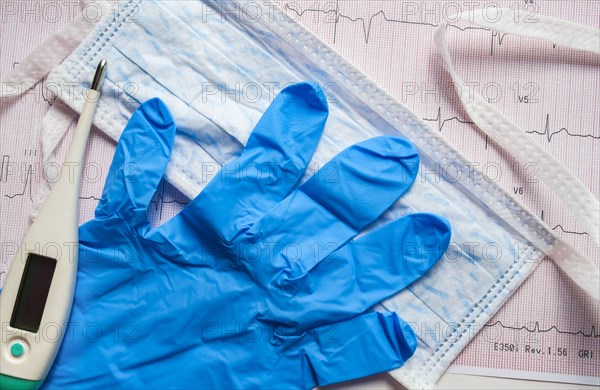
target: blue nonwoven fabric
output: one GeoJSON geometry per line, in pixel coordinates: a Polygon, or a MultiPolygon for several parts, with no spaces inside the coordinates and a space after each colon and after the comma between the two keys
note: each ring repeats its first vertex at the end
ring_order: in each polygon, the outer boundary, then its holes
{"type": "Polygon", "coordinates": [[[46,388],[125,388],[129,389],[202,388],[310,388],[365,376],[399,367],[414,353],[417,339],[409,326],[395,314],[369,311],[373,305],[407,287],[433,267],[449,245],[450,227],[445,220],[429,213],[414,214],[389,223],[356,239],[356,235],[389,208],[413,184],[420,160],[414,147],[403,138],[383,136],[364,141],[343,151],[306,182],[298,184],[316,148],[329,113],[324,94],[316,84],[302,83],[285,88],[274,100],[253,131],[242,154],[223,168],[197,197],[178,215],[155,229],[150,226],[146,212],[170,158],[176,127],[168,109],[158,98],[147,101],[136,110],[121,136],[95,218],[80,227],[79,268],[73,309],[62,346],[45,384],[46,388]]]}

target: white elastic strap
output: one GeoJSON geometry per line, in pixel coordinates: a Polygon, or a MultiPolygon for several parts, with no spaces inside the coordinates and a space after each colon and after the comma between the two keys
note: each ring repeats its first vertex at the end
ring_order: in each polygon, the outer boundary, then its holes
{"type": "Polygon", "coordinates": [[[532,15],[528,12],[516,9],[496,8],[497,12],[495,17],[489,14],[493,7],[490,8],[457,14],[449,19],[453,21],[455,17],[503,33],[527,37],[543,39],[555,44],[565,47],[587,51],[600,54],[600,30],[575,23],[551,17],[539,15],[532,15]]]}
{"type": "MultiPolygon", "coordinates": [[[[75,17],[73,21],[67,24],[58,31],[50,36],[40,45],[36,48],[16,67],[2,80],[0,80],[0,97],[9,96],[13,97],[21,95],[30,89],[46,76],[52,69],[52,68],[60,63],[76,48],[95,26],[95,25],[101,18],[99,17],[92,21],[87,19],[83,13],[75,17]]],[[[108,4],[104,1],[98,1],[93,4],[102,15],[108,15],[109,11],[108,4]]],[[[89,1],[81,1],[81,7],[83,11],[89,2],[89,1]]]]}
{"type": "MultiPolygon", "coordinates": [[[[462,104],[472,121],[494,141],[523,164],[533,162],[542,168],[539,172],[539,179],[555,192],[595,242],[600,246],[600,203],[583,183],[556,159],[530,138],[523,138],[524,131],[500,112],[464,83],[454,70],[445,35],[447,25],[443,24],[437,27],[434,37],[435,44],[440,52],[458,91],[462,104]]],[[[492,24],[483,18],[483,12],[467,12],[453,15],[452,19],[458,18],[501,32],[549,40],[553,43],[576,49],[580,49],[600,54],[600,30],[549,17],[536,15],[535,23],[525,21],[525,14],[502,8],[498,8],[499,16],[492,24]]],[[[598,286],[600,272],[594,264],[582,255],[572,256],[575,250],[564,251],[564,247],[569,245],[561,241],[554,253],[553,259],[566,274],[583,289],[599,301],[600,293],[598,286]]],[[[486,19],[493,19],[488,14],[486,19]]]]}
{"type": "Polygon", "coordinates": [[[592,297],[600,302],[600,272],[588,259],[565,241],[560,238],[553,246],[551,250],[545,253],[565,272],[565,274],[592,297]]]}
{"type": "MultiPolygon", "coordinates": [[[[68,130],[75,120],[75,113],[66,103],[57,98],[42,120],[41,142],[42,160],[43,164],[58,163],[56,155],[57,146],[64,137],[68,130]]],[[[51,190],[50,182],[47,181],[44,175],[34,196],[31,210],[29,216],[29,222],[33,222],[42,206],[45,202],[51,190]]],[[[53,184],[57,178],[53,177],[47,177],[53,184]]],[[[48,173],[53,172],[53,170],[48,170],[48,173]]]]}

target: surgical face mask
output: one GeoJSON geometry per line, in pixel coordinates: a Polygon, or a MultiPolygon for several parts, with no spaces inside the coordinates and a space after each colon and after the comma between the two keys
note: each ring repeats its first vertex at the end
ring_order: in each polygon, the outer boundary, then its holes
{"type": "MultiPolygon", "coordinates": [[[[336,154],[350,145],[381,134],[399,135],[410,139],[421,155],[420,175],[407,195],[378,220],[371,228],[417,210],[438,214],[449,220],[453,230],[453,240],[446,254],[431,272],[400,294],[382,303],[378,310],[398,311],[413,327],[418,338],[418,348],[411,360],[392,375],[410,388],[431,387],[463,348],[534,269],[544,255],[551,255],[563,269],[591,294],[597,286],[598,270],[575,250],[563,242],[540,220],[496,184],[487,181],[479,171],[416,116],[310,33],[272,4],[255,2],[149,1],[121,2],[64,62],[51,73],[47,83],[61,86],[77,81],[75,88],[63,88],[59,96],[65,104],[55,104],[45,119],[43,141],[48,157],[66,129],[65,103],[76,110],[81,110],[86,83],[100,59],[108,60],[109,68],[94,123],[116,141],[139,102],[158,96],[169,106],[178,125],[173,157],[166,173],[168,180],[191,199],[199,193],[221,165],[240,153],[252,129],[275,95],[287,85],[304,80],[317,81],[328,95],[330,114],[321,142],[307,172],[308,177],[336,154]]],[[[493,128],[501,116],[483,103],[474,100],[468,111],[482,129],[493,128]]],[[[444,54],[443,26],[435,36],[444,54]]]]}

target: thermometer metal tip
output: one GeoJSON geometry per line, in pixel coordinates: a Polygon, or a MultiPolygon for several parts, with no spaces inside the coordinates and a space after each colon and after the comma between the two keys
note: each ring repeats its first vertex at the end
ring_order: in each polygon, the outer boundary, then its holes
{"type": "Polygon", "coordinates": [[[106,70],[106,64],[107,64],[106,60],[102,59],[99,63],[96,69],[96,71],[92,82],[91,89],[99,92],[100,87],[104,78],[106,70]]]}

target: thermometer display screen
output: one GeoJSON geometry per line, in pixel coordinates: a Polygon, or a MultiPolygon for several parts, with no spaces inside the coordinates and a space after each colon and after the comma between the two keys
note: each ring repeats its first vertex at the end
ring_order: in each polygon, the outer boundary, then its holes
{"type": "Polygon", "coordinates": [[[31,253],[28,256],[19,288],[10,323],[11,327],[35,333],[39,330],[40,325],[57,261],[55,259],[31,253]]]}

